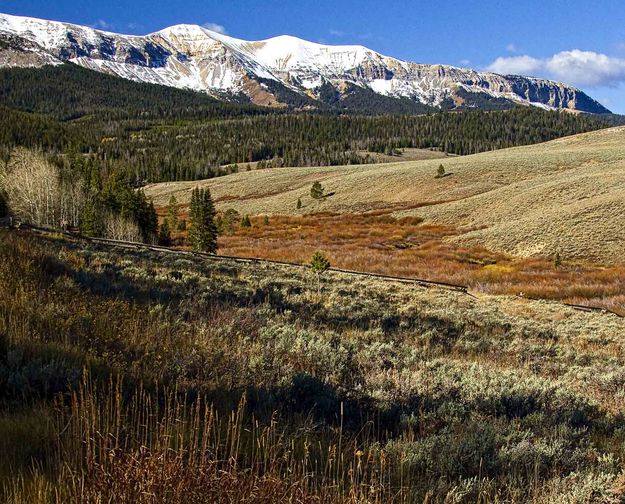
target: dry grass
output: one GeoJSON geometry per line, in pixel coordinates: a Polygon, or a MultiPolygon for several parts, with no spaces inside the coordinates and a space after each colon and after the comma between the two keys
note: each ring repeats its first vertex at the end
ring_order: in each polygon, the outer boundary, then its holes
{"type": "Polygon", "coordinates": [[[460,232],[454,240],[524,257],[550,255],[558,248],[565,258],[589,260],[604,264],[621,264],[625,255],[625,229],[616,217],[625,214],[625,128],[614,128],[558,140],[544,144],[503,150],[471,156],[445,159],[443,163],[450,176],[434,179],[440,159],[377,165],[321,168],[286,168],[240,173],[208,181],[155,184],[146,188],[146,193],[159,206],[165,205],[173,192],[181,203],[188,203],[191,189],[197,185],[208,185],[221,209],[233,207],[243,214],[289,215],[323,213],[353,213],[382,209],[395,211],[397,216],[414,215],[438,225],[455,226],[460,232]],[[308,192],[315,180],[321,181],[330,197],[314,201],[308,192]],[[303,208],[296,210],[297,199],[302,198],[303,208]]]}
{"type": "Polygon", "coordinates": [[[60,238],[51,240],[17,232],[0,232],[0,445],[4,463],[0,472],[0,500],[13,504],[88,503],[312,502],[547,503],[558,502],[621,503],[624,491],[622,414],[625,409],[623,319],[592,313],[582,313],[554,304],[500,296],[475,298],[458,293],[332,272],[322,276],[320,296],[308,270],[291,266],[246,263],[111,247],[60,238]]]}
{"type": "Polygon", "coordinates": [[[233,234],[225,234],[219,238],[220,253],[224,255],[251,257],[290,262],[307,263],[315,250],[322,250],[329,258],[333,266],[344,269],[439,281],[469,286],[474,293],[517,295],[602,307],[625,315],[625,295],[623,291],[625,280],[625,267],[602,268],[565,259],[561,267],[556,269],[551,258],[517,258],[501,253],[496,253],[477,246],[465,246],[454,243],[448,239],[459,235],[454,227],[423,224],[416,218],[407,217],[399,219],[378,212],[367,214],[288,216],[271,216],[267,225],[263,216],[252,217],[252,228],[237,228],[233,234]]]}

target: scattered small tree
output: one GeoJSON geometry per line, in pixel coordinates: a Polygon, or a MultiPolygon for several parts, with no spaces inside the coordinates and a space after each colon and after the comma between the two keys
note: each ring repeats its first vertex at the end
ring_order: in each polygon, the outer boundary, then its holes
{"type": "Polygon", "coordinates": [[[187,222],[185,219],[181,219],[178,223],[177,230],[183,232],[187,230],[187,222]]]}
{"type": "Polygon", "coordinates": [[[167,221],[169,230],[176,230],[178,226],[178,203],[176,197],[172,194],[169,200],[168,204],[166,221],[167,221]]]}
{"type": "Polygon", "coordinates": [[[265,226],[269,225],[269,218],[266,214],[263,219],[263,223],[265,226]]]}
{"type": "Polygon", "coordinates": [[[312,198],[315,199],[319,199],[323,197],[324,193],[324,189],[320,182],[319,181],[315,181],[312,186],[311,189],[310,193],[312,198]]]}
{"type": "Polygon", "coordinates": [[[298,198],[297,203],[297,209],[301,209],[302,207],[302,203],[301,198],[298,198]]]}
{"type": "Polygon", "coordinates": [[[159,228],[158,237],[158,244],[165,246],[169,246],[171,243],[171,232],[169,224],[168,219],[164,219],[162,223],[159,228]]]}
{"type": "Polygon", "coordinates": [[[192,193],[190,208],[190,221],[189,240],[192,246],[195,250],[216,253],[217,249],[217,230],[215,222],[215,207],[209,189],[200,189],[196,187],[192,193]]]}
{"type": "Polygon", "coordinates": [[[440,178],[444,177],[446,172],[444,166],[441,164],[440,164],[437,170],[437,174],[436,178],[440,178]]]}
{"type": "Polygon", "coordinates": [[[554,261],[554,267],[555,269],[559,269],[561,267],[562,263],[562,259],[560,254],[559,251],[556,251],[553,261],[554,261]]]}
{"type": "Polygon", "coordinates": [[[224,212],[219,213],[216,218],[216,222],[218,233],[222,235],[227,234],[232,235],[235,231],[235,225],[239,224],[241,220],[239,213],[233,208],[229,208],[224,212]]]}
{"type": "Polygon", "coordinates": [[[310,265],[313,273],[316,274],[318,283],[318,295],[320,295],[320,278],[322,274],[330,268],[330,263],[327,257],[323,255],[320,251],[316,251],[312,257],[310,265]]]}
{"type": "Polygon", "coordinates": [[[244,228],[251,228],[252,226],[251,220],[250,219],[248,215],[245,215],[241,221],[241,227],[244,228]]]}

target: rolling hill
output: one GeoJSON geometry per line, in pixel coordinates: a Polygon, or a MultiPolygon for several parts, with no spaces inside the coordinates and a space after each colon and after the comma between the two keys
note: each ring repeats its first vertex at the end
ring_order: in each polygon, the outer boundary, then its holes
{"type": "Polygon", "coordinates": [[[191,190],[198,185],[210,187],[220,209],[233,208],[243,214],[309,214],[328,212],[348,214],[371,211],[383,211],[399,217],[417,216],[436,224],[454,224],[462,233],[450,239],[524,257],[550,255],[558,251],[566,257],[606,264],[623,264],[625,255],[625,231],[617,216],[625,214],[625,128],[618,127],[565,138],[542,144],[443,160],[446,177],[434,178],[441,160],[427,160],[379,165],[320,168],[286,168],[239,173],[208,181],[153,184],[146,187],[146,195],[163,207],[173,193],[182,205],[189,201],[191,190]],[[317,180],[324,185],[327,197],[318,200],[310,198],[310,186],[317,180]],[[302,199],[302,209],[296,209],[297,198],[302,199]]]}

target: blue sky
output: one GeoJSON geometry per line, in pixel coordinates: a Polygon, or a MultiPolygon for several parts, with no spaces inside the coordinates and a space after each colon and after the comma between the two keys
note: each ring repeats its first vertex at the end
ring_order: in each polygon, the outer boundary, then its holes
{"type": "Polygon", "coordinates": [[[331,44],[361,44],[388,55],[422,63],[442,63],[497,71],[503,73],[518,73],[557,79],[580,87],[615,112],[625,113],[625,0],[541,0],[509,1],[445,0],[398,1],[313,0],[284,1],[222,0],[135,1],[113,0],[0,0],[0,12],[71,22],[124,33],[145,34],[177,23],[188,23],[204,25],[243,39],[261,39],[282,34],[294,35],[305,39],[331,44]]]}

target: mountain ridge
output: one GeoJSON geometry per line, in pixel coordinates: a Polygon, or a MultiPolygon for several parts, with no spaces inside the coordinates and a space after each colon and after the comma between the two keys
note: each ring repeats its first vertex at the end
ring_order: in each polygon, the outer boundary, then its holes
{"type": "Polygon", "coordinates": [[[38,66],[71,62],[90,69],[137,81],[191,89],[214,95],[243,95],[258,105],[314,107],[324,104],[329,86],[335,95],[335,107],[340,109],[349,93],[363,95],[362,101],[379,98],[408,99],[426,110],[482,108],[499,108],[516,104],[532,105],[548,109],[562,109],[601,114],[610,111],[578,89],[558,82],[530,77],[507,76],[444,65],[418,64],[386,56],[360,45],[332,46],[311,42],[287,35],[256,41],[246,41],[212,31],[197,25],[175,25],[143,36],[118,34],[73,24],[0,14],[0,66],[38,66]]]}

